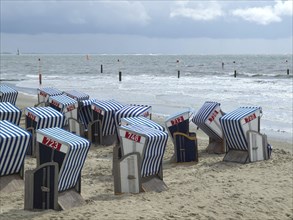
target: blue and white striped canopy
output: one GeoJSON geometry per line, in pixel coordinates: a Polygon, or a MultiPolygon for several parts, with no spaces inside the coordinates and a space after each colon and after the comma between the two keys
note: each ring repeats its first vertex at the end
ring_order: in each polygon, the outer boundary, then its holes
{"type": "Polygon", "coordinates": [[[89,99],[87,100],[83,100],[79,102],[79,115],[80,121],[84,124],[85,128],[87,128],[89,123],[92,122],[92,115],[91,104],[96,101],[98,100],[94,99],[89,99]]]}
{"type": "Polygon", "coordinates": [[[208,101],[203,104],[203,105],[198,111],[194,117],[193,116],[192,122],[196,124],[201,130],[207,134],[207,135],[215,140],[222,141],[223,139],[222,135],[218,135],[220,134],[214,130],[212,126],[212,122],[217,124],[219,128],[220,127],[221,127],[218,119],[213,117],[213,114],[217,114],[216,115],[220,113],[220,103],[208,101]]]}
{"type": "MultiPolygon", "coordinates": [[[[254,120],[258,120],[259,123],[259,119],[261,111],[261,107],[241,107],[229,113],[228,113],[220,118],[220,121],[226,141],[227,146],[229,149],[240,150],[248,150],[248,144],[246,134],[247,129],[244,128],[244,126],[248,126],[250,122],[254,120]]],[[[254,130],[254,128],[249,128],[249,130],[254,130]]],[[[256,128],[256,131],[258,131],[258,128],[256,128]]]]}
{"type": "Polygon", "coordinates": [[[50,96],[49,99],[50,106],[54,108],[56,107],[60,109],[60,112],[65,113],[74,109],[77,109],[78,107],[78,102],[72,98],[66,95],[63,94],[61,95],[50,96]]]}
{"type": "Polygon", "coordinates": [[[147,118],[142,116],[137,116],[139,117],[133,117],[121,118],[121,123],[131,125],[144,125],[151,128],[157,129],[163,131],[165,131],[165,128],[157,123],[147,118]]]}
{"type": "Polygon", "coordinates": [[[158,174],[160,171],[161,166],[165,150],[168,137],[168,135],[166,132],[162,131],[156,129],[141,125],[127,125],[119,127],[119,129],[127,131],[130,133],[134,132],[136,135],[143,136],[146,138],[146,142],[143,154],[141,169],[141,177],[145,177],[158,174]]]}
{"type": "Polygon", "coordinates": [[[121,109],[124,105],[114,100],[104,100],[102,101],[96,101],[92,103],[92,110],[98,112],[99,114],[103,115],[102,124],[102,135],[104,136],[116,134],[115,133],[116,130],[114,117],[116,112],[121,109]]]}
{"type": "Polygon", "coordinates": [[[125,106],[115,113],[115,120],[116,126],[120,126],[119,125],[121,121],[121,118],[134,117],[141,116],[148,117],[151,113],[152,108],[151,106],[143,105],[129,105],[125,106]]]}
{"type": "Polygon", "coordinates": [[[77,182],[88,152],[90,147],[90,142],[87,140],[70,132],[64,130],[60,128],[48,128],[42,129],[37,130],[37,141],[49,147],[53,147],[49,144],[54,142],[55,146],[59,144],[59,146],[57,150],[65,154],[66,154],[63,162],[59,172],[58,187],[59,192],[69,189],[75,186],[77,182]]]}
{"type": "Polygon", "coordinates": [[[2,176],[19,173],[22,167],[25,157],[28,146],[31,138],[31,134],[23,129],[8,121],[5,120],[0,122],[0,176],[2,176]]]}
{"type": "Polygon", "coordinates": [[[20,109],[19,109],[15,106],[9,102],[0,102],[0,120],[7,120],[14,124],[19,125],[21,116],[22,113],[20,109]]]}
{"type": "Polygon", "coordinates": [[[61,95],[63,92],[55,88],[51,87],[47,87],[43,88],[38,88],[37,91],[38,89],[38,94],[39,94],[46,97],[58,95],[61,95]]]}
{"type": "Polygon", "coordinates": [[[14,105],[15,105],[17,99],[18,93],[18,91],[6,85],[2,85],[1,83],[0,88],[0,102],[9,102],[14,105]]]}
{"type": "Polygon", "coordinates": [[[54,109],[50,107],[27,107],[25,110],[25,115],[29,118],[36,122],[36,126],[35,129],[45,128],[54,127],[63,127],[65,122],[65,118],[63,114],[54,109]]]}
{"type": "Polygon", "coordinates": [[[77,101],[87,100],[89,99],[89,95],[79,91],[73,90],[69,90],[71,91],[64,91],[64,94],[76,100],[77,101]]]}

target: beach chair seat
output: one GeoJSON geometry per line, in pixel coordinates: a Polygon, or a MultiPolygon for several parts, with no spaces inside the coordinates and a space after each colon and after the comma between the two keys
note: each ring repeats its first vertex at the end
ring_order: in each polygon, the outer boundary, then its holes
{"type": "Polygon", "coordinates": [[[116,140],[117,138],[115,122],[115,113],[123,107],[124,105],[115,100],[99,100],[92,102],[91,106],[92,112],[92,121],[89,126],[88,130],[89,134],[89,140],[96,143],[105,145],[109,145],[113,144],[116,140]]]}
{"type": "Polygon", "coordinates": [[[3,84],[1,84],[0,87],[0,102],[9,102],[14,105],[16,104],[16,102],[18,95],[18,91],[7,85],[3,84]]]}
{"type": "Polygon", "coordinates": [[[176,153],[175,154],[176,158],[176,162],[189,162],[193,161],[198,162],[198,156],[197,141],[196,134],[194,133],[189,133],[189,135],[179,132],[174,132],[173,136],[174,138],[175,145],[175,149],[176,153]]]}
{"type": "Polygon", "coordinates": [[[114,147],[113,155],[114,155],[113,161],[114,161],[113,167],[114,175],[114,188],[115,194],[124,193],[136,193],[150,191],[155,191],[159,192],[167,189],[167,187],[163,180],[162,161],[166,146],[168,135],[166,132],[162,131],[142,125],[125,125],[119,127],[118,130],[120,141],[121,157],[118,153],[118,147],[114,147]]]}
{"type": "Polygon", "coordinates": [[[19,190],[21,190],[23,186],[23,179],[24,165],[25,155],[28,147],[31,140],[31,134],[14,124],[8,121],[4,120],[0,122],[0,182],[0,192],[7,192],[7,193],[19,190]]]}
{"type": "Polygon", "coordinates": [[[19,125],[22,113],[22,111],[15,106],[9,102],[0,102],[0,120],[5,120],[9,121],[14,124],[17,125],[19,125]]]}
{"type": "Polygon", "coordinates": [[[193,113],[189,110],[185,110],[180,112],[179,112],[172,115],[168,117],[165,121],[165,125],[171,138],[174,145],[174,154],[171,160],[175,160],[175,162],[187,162],[194,161],[198,162],[198,149],[197,144],[196,133],[191,132],[189,131],[189,127],[190,119],[193,113]]]}
{"type": "Polygon", "coordinates": [[[191,121],[199,127],[203,132],[209,136],[209,144],[207,147],[207,151],[210,153],[225,153],[224,140],[222,129],[220,122],[220,118],[225,114],[221,111],[220,103],[208,101],[203,104],[203,105],[194,116],[191,121]]]}
{"type": "Polygon", "coordinates": [[[51,87],[46,87],[44,88],[39,88],[37,89],[38,95],[38,103],[34,106],[37,107],[44,107],[49,106],[49,97],[57,95],[62,95],[63,92],[61,90],[51,87]]]}
{"type": "Polygon", "coordinates": [[[36,135],[35,134],[36,130],[39,129],[45,128],[58,127],[62,128],[64,126],[65,122],[65,118],[63,114],[56,110],[50,107],[27,107],[25,110],[25,126],[26,130],[32,133],[32,141],[27,150],[27,155],[35,156],[36,135]]]}
{"type": "MultiPolygon", "coordinates": [[[[57,128],[52,128],[38,129],[36,133],[37,139],[37,168],[36,173],[40,166],[46,166],[45,164],[51,166],[54,164],[46,164],[52,162],[56,162],[58,165],[58,172],[54,172],[54,175],[50,175],[50,181],[54,182],[57,174],[58,183],[57,187],[58,197],[58,209],[67,209],[84,204],[84,201],[81,195],[81,171],[90,147],[90,142],[83,138],[61,128],[55,127],[57,128]]],[[[31,178],[31,181],[37,181],[42,182],[42,175],[34,175],[36,176],[31,178]],[[36,178],[40,180],[35,180],[36,178]]],[[[32,199],[32,195],[26,197],[25,202],[29,203],[29,200],[32,199]]],[[[26,187],[31,187],[32,182],[28,182],[26,187]]],[[[42,200],[42,199],[38,193],[36,196],[39,196],[38,202],[42,200]]],[[[54,210],[57,206],[53,206],[54,210]]],[[[29,208],[33,207],[28,205],[29,208]]]]}
{"type": "Polygon", "coordinates": [[[262,115],[262,111],[261,107],[249,107],[241,107],[227,114],[220,118],[220,122],[222,127],[225,139],[226,149],[226,154],[223,160],[233,162],[246,163],[260,160],[264,160],[269,159],[271,150],[270,145],[267,144],[267,136],[260,133],[260,120],[262,115]]]}

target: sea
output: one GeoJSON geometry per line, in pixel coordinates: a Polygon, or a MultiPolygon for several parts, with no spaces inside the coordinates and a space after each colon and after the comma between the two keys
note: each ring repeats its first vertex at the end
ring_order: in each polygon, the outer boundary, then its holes
{"type": "Polygon", "coordinates": [[[106,54],[99,55],[95,54],[24,54],[19,55],[1,54],[1,84],[6,84],[15,87],[18,91],[32,95],[37,95],[37,87],[53,87],[63,91],[75,90],[86,93],[92,98],[100,100],[114,99],[124,104],[143,104],[152,106],[152,112],[166,117],[180,111],[188,109],[196,113],[205,101],[215,101],[221,103],[221,109],[227,113],[241,106],[262,106],[261,133],[267,134],[268,138],[284,140],[292,143],[292,105],[293,81],[292,54],[282,55],[180,55],[140,54],[130,55],[114,54],[110,55],[106,54]],[[39,81],[39,74],[43,75],[41,85],[39,81]],[[122,75],[119,81],[119,71],[122,75]]]}

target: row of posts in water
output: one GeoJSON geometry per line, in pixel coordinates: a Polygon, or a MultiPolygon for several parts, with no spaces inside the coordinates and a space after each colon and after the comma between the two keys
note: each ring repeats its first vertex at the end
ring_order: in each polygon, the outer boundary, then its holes
{"type": "MultiPolygon", "coordinates": [[[[122,72],[123,71],[119,70],[119,81],[122,81],[122,72]]],[[[234,68],[234,78],[238,77],[237,76],[237,70],[234,68]]],[[[177,75],[179,79],[180,77],[180,71],[178,67],[177,70],[178,68],[177,75]]],[[[101,65],[101,73],[103,73],[103,65],[101,65]]],[[[179,65],[179,60],[176,60],[177,66],[179,65]]],[[[222,62],[222,69],[224,69],[224,62],[222,62]]],[[[289,67],[287,70],[287,75],[289,75],[289,67]]],[[[234,67],[236,62],[234,61],[233,61],[234,67]]],[[[288,62],[286,59],[286,63],[288,63],[288,62]]],[[[119,63],[119,58],[118,61],[119,63]]]]}
{"type": "MultiPolygon", "coordinates": [[[[41,62],[40,58],[38,59],[39,63],[39,83],[40,87],[42,85],[42,81],[41,66],[41,62]]],[[[180,71],[178,65],[179,67],[179,60],[176,60],[177,65],[178,69],[177,73],[177,77],[180,78],[180,71]]],[[[119,81],[122,81],[122,72],[120,69],[118,73],[119,75],[119,81]]],[[[237,76],[237,70],[234,68],[234,78],[238,77],[237,76]]],[[[101,63],[101,67],[100,72],[103,73],[103,66],[101,63]]],[[[222,69],[224,69],[224,62],[222,62],[222,69]]],[[[289,68],[287,68],[287,75],[289,75],[289,68]]],[[[233,62],[234,66],[236,62],[234,60],[233,62]]],[[[286,61],[286,65],[288,63],[287,59],[286,61]]],[[[117,61],[120,62],[119,58],[117,61]]],[[[88,57],[87,58],[88,60],[88,57]]]]}

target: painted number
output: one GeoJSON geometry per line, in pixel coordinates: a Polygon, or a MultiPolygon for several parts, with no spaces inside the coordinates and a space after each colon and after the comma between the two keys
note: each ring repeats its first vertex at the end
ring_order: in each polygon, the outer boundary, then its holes
{"type": "Polygon", "coordinates": [[[53,100],[51,102],[54,106],[59,107],[59,103],[53,100]]]}
{"type": "Polygon", "coordinates": [[[213,122],[216,117],[217,116],[219,112],[216,110],[214,110],[214,111],[210,117],[207,119],[211,122],[213,122]]]}
{"type": "Polygon", "coordinates": [[[103,114],[103,111],[95,106],[94,107],[94,111],[95,111],[100,114],[103,114]]]}
{"type": "Polygon", "coordinates": [[[75,106],[73,105],[71,105],[67,107],[67,111],[71,111],[75,109],[75,106]]]}
{"type": "Polygon", "coordinates": [[[29,116],[27,117],[33,120],[34,122],[36,117],[35,115],[34,115],[30,112],[29,111],[27,116],[29,116]]]}
{"type": "Polygon", "coordinates": [[[40,95],[46,97],[47,95],[45,92],[41,91],[40,90],[40,95]]]}
{"type": "Polygon", "coordinates": [[[245,121],[245,123],[247,123],[255,119],[256,117],[255,113],[249,116],[244,119],[245,121]]]}
{"type": "Polygon", "coordinates": [[[52,148],[56,150],[60,151],[61,146],[62,144],[56,141],[45,136],[44,137],[42,141],[42,145],[43,144],[52,148]]]}
{"type": "Polygon", "coordinates": [[[174,125],[178,124],[179,123],[184,121],[184,117],[182,116],[179,117],[173,120],[171,120],[171,124],[174,125]]]}
{"type": "Polygon", "coordinates": [[[139,143],[141,139],[141,136],[128,132],[125,133],[125,138],[126,138],[139,143]]]}

